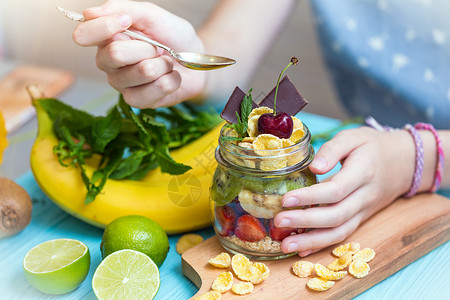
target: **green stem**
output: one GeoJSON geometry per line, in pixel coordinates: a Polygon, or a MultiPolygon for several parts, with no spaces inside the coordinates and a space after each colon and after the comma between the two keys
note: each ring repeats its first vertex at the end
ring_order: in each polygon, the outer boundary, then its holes
{"type": "Polygon", "coordinates": [[[288,62],[290,63],[285,67],[281,73],[278,78],[275,94],[274,99],[274,104],[273,108],[274,112],[274,116],[276,116],[276,103],[278,91],[279,85],[279,81],[280,83],[281,78],[284,73],[293,63],[292,62],[288,62]]]}

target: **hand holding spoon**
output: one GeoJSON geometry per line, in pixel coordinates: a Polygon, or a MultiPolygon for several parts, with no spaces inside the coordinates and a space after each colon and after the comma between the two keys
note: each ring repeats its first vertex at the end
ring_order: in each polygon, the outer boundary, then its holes
{"type": "MultiPolygon", "coordinates": [[[[200,53],[184,52],[177,53],[172,49],[167,46],[162,44],[147,37],[126,29],[123,33],[131,37],[148,43],[154,46],[159,47],[165,50],[181,65],[187,68],[197,70],[210,70],[222,68],[231,65],[235,63],[235,60],[224,57],[205,54],[200,53]]],[[[61,7],[56,8],[65,16],[71,20],[80,22],[84,22],[85,18],[80,14],[66,9],[61,7]]]]}

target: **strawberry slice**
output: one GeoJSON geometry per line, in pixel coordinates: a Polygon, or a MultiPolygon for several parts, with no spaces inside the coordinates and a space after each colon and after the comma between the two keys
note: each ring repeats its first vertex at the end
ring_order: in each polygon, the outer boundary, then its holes
{"type": "Polygon", "coordinates": [[[276,227],[274,224],[273,220],[270,220],[270,226],[269,224],[270,229],[269,233],[272,240],[278,241],[280,242],[285,238],[295,232],[296,233],[297,233],[297,229],[296,228],[286,227],[276,227]]]}
{"type": "Polygon", "coordinates": [[[220,232],[219,230],[220,235],[224,236],[228,236],[232,234],[235,227],[236,215],[234,211],[228,206],[218,206],[215,208],[216,214],[216,219],[218,222],[220,226],[220,232]]]}
{"type": "Polygon", "coordinates": [[[244,215],[239,217],[237,221],[237,225],[235,231],[235,236],[244,241],[252,242],[256,242],[262,239],[266,236],[266,231],[264,227],[258,219],[250,215],[244,215]]]}

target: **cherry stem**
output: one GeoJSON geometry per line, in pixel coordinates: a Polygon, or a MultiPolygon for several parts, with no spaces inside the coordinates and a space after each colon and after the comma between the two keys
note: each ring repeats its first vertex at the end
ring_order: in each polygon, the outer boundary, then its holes
{"type": "Polygon", "coordinates": [[[274,112],[273,115],[276,116],[276,103],[278,91],[279,85],[281,78],[286,70],[293,64],[291,60],[288,65],[284,68],[280,75],[279,75],[276,88],[274,99],[274,104],[273,108],[274,112]]]}

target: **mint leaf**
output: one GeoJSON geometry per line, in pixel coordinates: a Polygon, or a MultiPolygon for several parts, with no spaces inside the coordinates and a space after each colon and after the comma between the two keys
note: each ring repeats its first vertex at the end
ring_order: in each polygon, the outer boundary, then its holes
{"type": "Polygon", "coordinates": [[[99,152],[103,152],[107,144],[117,137],[120,132],[121,126],[121,116],[116,106],[115,106],[106,117],[101,117],[96,119],[92,126],[92,135],[93,143],[92,145],[95,151],[99,152]]]}
{"type": "Polygon", "coordinates": [[[144,157],[148,154],[146,151],[138,150],[130,155],[130,156],[122,160],[111,174],[110,177],[112,179],[123,179],[127,177],[136,172],[139,168],[144,157]]]}
{"type": "Polygon", "coordinates": [[[172,175],[178,175],[182,174],[191,169],[192,169],[192,167],[176,162],[170,155],[167,147],[161,146],[163,147],[156,148],[155,151],[156,160],[161,168],[162,173],[168,173],[172,175]]]}

